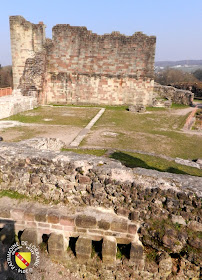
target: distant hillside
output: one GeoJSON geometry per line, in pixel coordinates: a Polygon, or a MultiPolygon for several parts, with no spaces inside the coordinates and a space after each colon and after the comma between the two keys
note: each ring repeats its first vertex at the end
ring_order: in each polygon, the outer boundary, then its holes
{"type": "Polygon", "coordinates": [[[13,83],[12,78],[12,66],[7,66],[1,67],[1,64],[0,66],[0,88],[8,87],[12,87],[13,83]]]}
{"type": "Polygon", "coordinates": [[[192,73],[198,69],[202,69],[202,60],[182,60],[178,61],[159,61],[155,62],[155,71],[158,72],[159,72],[166,69],[167,68],[172,68],[184,71],[185,72],[187,72],[192,73]]]}
{"type": "Polygon", "coordinates": [[[202,66],[202,60],[181,60],[179,61],[159,61],[155,62],[155,66],[164,67],[172,67],[180,65],[185,66],[185,65],[190,66],[197,65],[202,66]]]}

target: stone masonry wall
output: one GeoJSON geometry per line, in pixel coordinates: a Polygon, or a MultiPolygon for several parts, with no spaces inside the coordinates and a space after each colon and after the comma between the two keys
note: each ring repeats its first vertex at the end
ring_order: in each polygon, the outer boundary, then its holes
{"type": "Polygon", "coordinates": [[[22,77],[25,65],[26,60],[29,58],[33,58],[37,52],[43,51],[43,46],[45,43],[45,27],[43,23],[37,24],[33,24],[27,21],[21,16],[10,16],[10,30],[11,44],[12,62],[13,80],[13,84],[14,90],[18,88],[20,82],[20,78],[22,77]]]}
{"type": "Polygon", "coordinates": [[[95,34],[83,27],[73,27],[69,25],[57,25],[53,27],[53,40],[45,39],[44,24],[32,24],[19,16],[10,17],[14,84],[14,88],[21,88],[24,95],[37,94],[40,103],[81,103],[104,104],[118,105],[125,104],[135,104],[152,105],[155,46],[156,40],[155,36],[150,37],[138,32],[131,36],[127,36],[123,35],[118,32],[112,32],[112,34],[99,35],[95,34]]]}
{"type": "Polygon", "coordinates": [[[25,229],[24,237],[25,241],[29,236],[25,231],[31,228],[35,233],[36,241],[47,229],[47,234],[51,233],[48,241],[51,256],[60,255],[68,245],[68,239],[76,234],[76,238],[79,236],[75,246],[78,256],[77,260],[73,259],[67,259],[69,269],[78,270],[82,273],[89,273],[89,279],[171,279],[179,280],[188,279],[201,279],[200,264],[202,260],[202,243],[201,239],[202,225],[201,199],[202,191],[202,178],[185,175],[177,175],[150,170],[125,168],[120,163],[103,158],[86,155],[77,155],[73,153],[42,151],[31,148],[25,145],[2,143],[0,147],[0,188],[2,192],[10,191],[19,193],[29,200],[26,210],[18,212],[19,204],[12,206],[10,211],[5,218],[20,221],[15,224],[25,229]],[[103,262],[90,261],[92,240],[99,242],[100,237],[103,241],[102,246],[103,262]],[[130,251],[129,258],[121,261],[115,258],[117,248],[116,244],[130,246],[127,250],[130,251]],[[39,210],[42,221],[35,217],[37,211],[30,203],[31,198],[40,201],[44,210],[39,210]],[[90,259],[84,266],[79,266],[78,260],[90,259]],[[34,213],[30,221],[24,216],[27,210],[29,214],[34,213]],[[105,264],[112,259],[113,269],[105,264]],[[64,238],[67,232],[69,238],[64,238]],[[63,224],[66,219],[67,225],[63,224]]]}
{"type": "Polygon", "coordinates": [[[8,117],[25,111],[34,109],[38,105],[37,103],[37,99],[32,96],[11,95],[10,95],[8,96],[4,96],[0,98],[0,119],[3,119],[8,117]]]}
{"type": "MultiPolygon", "coordinates": [[[[73,212],[71,208],[51,207],[32,203],[30,204],[22,203],[15,206],[12,202],[7,199],[3,200],[0,200],[0,228],[4,228],[5,224],[14,223],[15,234],[19,237],[19,232],[23,232],[20,239],[36,245],[42,244],[44,235],[50,235],[49,244],[48,244],[50,255],[57,257],[59,253],[62,258],[66,258],[67,250],[70,242],[70,238],[79,238],[76,243],[76,253],[77,259],[85,262],[91,257],[92,247],[92,241],[102,241],[103,245],[102,256],[103,263],[114,265],[116,260],[117,244],[131,244],[132,246],[131,253],[134,250],[141,250],[142,252],[141,258],[138,260],[131,254],[131,263],[135,261],[142,265],[144,264],[143,255],[143,248],[137,233],[138,225],[137,223],[132,222],[125,217],[116,215],[113,211],[91,207],[73,212]],[[55,239],[59,237],[58,245],[54,245],[53,238],[55,239]],[[82,250],[81,241],[86,248],[86,250],[82,250]],[[110,243],[114,248],[113,252],[110,251],[110,243]]],[[[4,235],[5,231],[0,232],[0,236],[4,235]]]]}
{"type": "Polygon", "coordinates": [[[172,102],[173,102],[177,104],[192,105],[193,103],[194,97],[194,93],[188,90],[181,90],[171,86],[166,86],[155,83],[154,88],[154,94],[163,98],[166,98],[172,100],[172,102]]]}

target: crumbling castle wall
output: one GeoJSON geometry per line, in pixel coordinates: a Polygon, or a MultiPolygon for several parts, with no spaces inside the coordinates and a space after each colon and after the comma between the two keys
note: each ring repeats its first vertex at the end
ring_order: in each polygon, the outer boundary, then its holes
{"type": "Polygon", "coordinates": [[[156,95],[158,97],[165,98],[171,100],[173,103],[187,105],[193,105],[194,95],[191,91],[178,89],[174,87],[170,86],[166,86],[155,83],[154,86],[154,95],[156,95]]]}
{"type": "Polygon", "coordinates": [[[14,81],[14,88],[22,88],[24,96],[35,90],[38,94],[39,103],[74,103],[109,104],[113,105],[130,104],[152,105],[154,62],[156,37],[152,36],[150,37],[138,32],[131,36],[127,36],[123,35],[118,32],[112,32],[112,34],[99,35],[95,34],[83,27],[73,27],[69,25],[57,25],[53,27],[53,36],[52,40],[45,40],[44,24],[40,24],[34,25],[19,16],[10,18],[14,81]],[[40,65],[37,64],[38,60],[40,65]]]}
{"type": "Polygon", "coordinates": [[[43,23],[37,24],[33,24],[27,21],[21,16],[10,16],[10,32],[11,44],[12,62],[13,80],[13,84],[14,90],[18,88],[20,82],[20,78],[22,77],[25,66],[26,60],[34,57],[37,52],[41,52],[45,43],[45,26],[43,23]]]}

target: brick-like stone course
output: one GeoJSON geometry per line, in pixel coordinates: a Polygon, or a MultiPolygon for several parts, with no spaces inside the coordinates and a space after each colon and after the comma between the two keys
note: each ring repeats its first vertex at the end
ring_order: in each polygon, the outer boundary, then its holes
{"type": "Polygon", "coordinates": [[[14,89],[20,88],[24,95],[31,95],[37,97],[39,103],[73,103],[77,104],[82,103],[120,105],[125,104],[152,105],[153,89],[154,62],[156,39],[154,36],[147,36],[141,32],[137,32],[131,36],[126,36],[117,32],[112,32],[111,34],[99,35],[95,34],[83,27],[75,27],[68,25],[57,25],[53,27],[52,34],[52,40],[45,38],[45,25],[41,23],[37,24],[33,24],[27,21],[22,16],[11,16],[10,21],[11,47],[13,66],[13,71],[14,89]]]}

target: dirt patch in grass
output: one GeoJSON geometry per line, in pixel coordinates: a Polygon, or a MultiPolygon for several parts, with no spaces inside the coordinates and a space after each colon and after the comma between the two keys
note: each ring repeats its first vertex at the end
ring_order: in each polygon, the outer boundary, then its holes
{"type": "Polygon", "coordinates": [[[5,129],[2,131],[0,131],[0,136],[2,136],[5,142],[17,142],[22,140],[29,139],[35,137],[42,137],[57,138],[61,140],[67,145],[69,145],[78,134],[81,130],[81,128],[77,127],[68,126],[46,125],[31,124],[30,126],[17,127],[5,129]]]}
{"type": "Polygon", "coordinates": [[[25,126],[22,126],[5,129],[0,129],[0,134],[6,142],[16,142],[27,139],[35,137],[44,137],[57,138],[63,141],[68,146],[78,134],[82,128],[86,126],[92,118],[96,115],[100,108],[82,107],[83,108],[75,107],[70,107],[64,106],[60,107],[46,106],[44,107],[39,107],[33,110],[24,112],[10,117],[4,120],[11,120],[18,121],[25,124],[25,126]]]}

